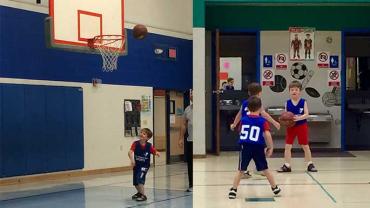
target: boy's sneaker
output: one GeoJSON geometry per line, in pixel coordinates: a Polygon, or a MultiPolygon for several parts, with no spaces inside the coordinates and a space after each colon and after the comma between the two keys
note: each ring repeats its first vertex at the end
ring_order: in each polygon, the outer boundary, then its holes
{"type": "Polygon", "coordinates": [[[289,167],[284,164],[281,168],[276,171],[278,172],[291,172],[291,167],[289,167]]]}
{"type": "Polygon", "coordinates": [[[133,201],[134,200],[135,200],[141,195],[139,192],[137,193],[132,196],[133,201]]]}
{"type": "Polygon", "coordinates": [[[231,188],[229,194],[229,199],[235,199],[236,198],[237,190],[238,189],[231,188]]]}
{"type": "Polygon", "coordinates": [[[242,179],[247,179],[252,177],[251,172],[250,174],[250,170],[249,172],[248,170],[244,172],[242,176],[242,179]]]}
{"type": "Polygon", "coordinates": [[[281,190],[276,184],[276,186],[277,187],[271,188],[274,194],[277,195],[281,192],[281,190]]]}
{"type": "Polygon", "coordinates": [[[318,172],[318,171],[313,164],[314,163],[312,163],[308,165],[307,170],[309,172],[318,172]]]}
{"type": "Polygon", "coordinates": [[[193,191],[193,187],[189,187],[186,191],[187,192],[192,192],[193,191]]]}
{"type": "Polygon", "coordinates": [[[137,197],[139,198],[136,198],[136,201],[146,201],[147,199],[147,197],[145,195],[141,194],[137,197]]]}

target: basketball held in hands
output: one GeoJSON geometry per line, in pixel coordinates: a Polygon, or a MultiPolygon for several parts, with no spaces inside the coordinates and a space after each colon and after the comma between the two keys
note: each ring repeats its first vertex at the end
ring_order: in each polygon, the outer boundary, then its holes
{"type": "Polygon", "coordinates": [[[283,112],[279,118],[279,121],[281,125],[288,127],[293,127],[295,124],[294,117],[295,115],[291,112],[283,112]]]}

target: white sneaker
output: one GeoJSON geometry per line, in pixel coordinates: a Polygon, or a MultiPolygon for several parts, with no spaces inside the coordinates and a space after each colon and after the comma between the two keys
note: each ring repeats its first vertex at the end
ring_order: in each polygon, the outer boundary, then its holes
{"type": "Polygon", "coordinates": [[[235,199],[236,198],[237,190],[238,189],[231,188],[229,194],[229,199],[235,199]]]}

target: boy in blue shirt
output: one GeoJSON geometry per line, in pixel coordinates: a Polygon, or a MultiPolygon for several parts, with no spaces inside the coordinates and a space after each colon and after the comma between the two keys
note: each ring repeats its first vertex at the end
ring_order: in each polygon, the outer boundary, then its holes
{"type": "Polygon", "coordinates": [[[256,96],[251,96],[248,100],[248,108],[249,114],[242,117],[241,122],[241,129],[239,141],[240,147],[239,160],[239,164],[238,171],[234,179],[233,187],[230,190],[229,195],[229,199],[236,199],[237,188],[244,173],[246,171],[250,161],[253,159],[256,165],[257,171],[262,171],[267,178],[271,186],[272,191],[276,195],[280,193],[281,189],[277,186],[271,173],[268,168],[266,157],[270,157],[273,152],[273,144],[269,124],[264,118],[260,116],[261,108],[261,99],[256,96]],[[265,148],[267,142],[267,148],[265,148]]]}
{"type": "Polygon", "coordinates": [[[150,165],[151,158],[151,154],[155,155],[159,157],[160,155],[158,151],[154,148],[152,144],[148,142],[148,141],[153,135],[151,130],[147,128],[143,128],[140,132],[140,139],[132,144],[130,149],[128,153],[129,158],[130,158],[133,169],[133,184],[137,190],[136,194],[132,196],[132,199],[138,201],[146,201],[147,198],[144,192],[144,187],[146,175],[149,169],[150,165]]]}
{"type": "MultiPolygon", "coordinates": [[[[241,118],[247,115],[248,113],[248,100],[246,99],[242,101],[242,105],[238,113],[235,118],[234,122],[230,125],[231,130],[233,130],[238,126],[239,128],[241,118]]],[[[248,92],[249,96],[256,96],[261,99],[262,93],[262,87],[259,83],[255,82],[248,84],[248,92]]],[[[279,130],[280,128],[280,123],[276,121],[265,111],[263,107],[261,107],[260,115],[272,124],[275,128],[279,130]]],[[[248,170],[244,172],[244,178],[249,178],[253,175],[248,170]]],[[[259,172],[256,172],[256,175],[259,175],[264,177],[263,173],[259,172]]]]}
{"type": "Polygon", "coordinates": [[[307,119],[309,115],[308,106],[306,100],[301,97],[302,84],[297,81],[292,81],[289,85],[289,91],[291,99],[288,100],[285,105],[285,109],[287,112],[291,112],[296,116],[294,117],[295,125],[287,128],[285,149],[284,154],[284,158],[285,162],[282,167],[277,172],[291,172],[291,152],[292,146],[296,137],[298,138],[298,142],[301,146],[304,151],[305,159],[307,163],[307,172],[318,172],[312,161],[312,157],[311,152],[309,145],[308,132],[308,128],[307,119]]]}

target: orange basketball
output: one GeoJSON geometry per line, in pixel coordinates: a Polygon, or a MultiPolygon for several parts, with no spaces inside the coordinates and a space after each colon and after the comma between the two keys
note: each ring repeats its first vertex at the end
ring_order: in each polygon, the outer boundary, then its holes
{"type": "Polygon", "coordinates": [[[279,122],[283,125],[287,127],[291,127],[295,125],[294,116],[295,115],[291,112],[283,112],[279,118],[279,122]]]}
{"type": "Polygon", "coordinates": [[[145,38],[148,32],[147,28],[145,28],[147,27],[141,24],[137,24],[133,29],[133,34],[134,38],[138,39],[140,40],[145,38]]]}

